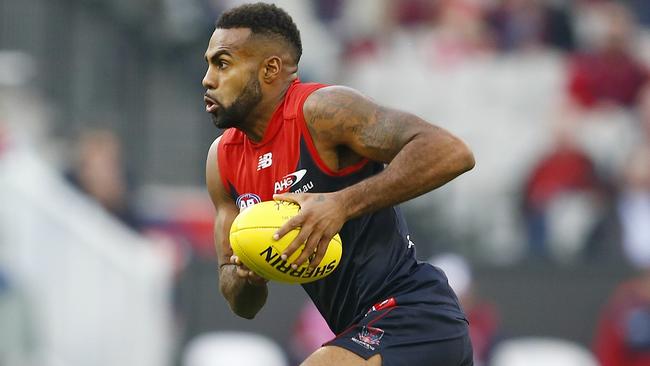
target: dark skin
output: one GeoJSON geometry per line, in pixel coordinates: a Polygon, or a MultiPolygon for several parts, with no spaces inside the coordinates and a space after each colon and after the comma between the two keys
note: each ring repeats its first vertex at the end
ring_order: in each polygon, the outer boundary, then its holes
{"type": "MultiPolygon", "coordinates": [[[[258,78],[263,98],[254,106],[250,107],[248,114],[238,121],[236,127],[244,131],[251,140],[258,141],[262,139],[269,118],[282,99],[288,87],[296,77],[297,68],[289,52],[269,52],[267,40],[253,37],[249,29],[218,29],[214,32],[205,55],[208,69],[202,83],[206,90],[206,109],[214,109],[213,114],[214,119],[218,119],[219,110],[234,105],[245,92],[251,78],[258,78]]],[[[246,268],[237,257],[233,255],[228,238],[230,227],[239,210],[221,182],[217,165],[217,140],[209,150],[206,166],[206,183],[216,211],[214,236],[220,275],[220,290],[229,303],[233,312],[242,317],[252,319],[265,303],[268,293],[265,280],[246,268]]]]}
{"type": "MultiPolygon", "coordinates": [[[[293,264],[298,267],[315,251],[314,265],[320,262],[332,237],[340,230],[347,220],[406,201],[443,185],[474,166],[474,156],[463,142],[443,129],[435,126],[411,114],[381,106],[350,88],[333,86],[317,90],[308,97],[303,108],[306,122],[320,157],[330,169],[337,171],[366,158],[388,164],[383,172],[337,192],[323,193],[279,194],[273,198],[294,202],[301,206],[300,214],[287,222],[276,234],[278,238],[295,228],[300,228],[300,233],[283,254],[288,257],[305,242],[305,248],[293,264]]],[[[211,39],[206,55],[208,70],[203,82],[210,97],[225,105],[231,104],[246,86],[249,77],[258,77],[262,92],[262,99],[236,127],[244,132],[252,141],[260,141],[276,106],[281,102],[288,87],[296,77],[297,67],[283,42],[275,40],[263,42],[266,48],[261,49],[260,42],[250,35],[250,29],[217,29],[211,39]],[[229,51],[228,67],[224,70],[219,66],[220,58],[212,57],[221,50],[229,51]]],[[[246,318],[253,318],[264,304],[268,293],[265,281],[250,271],[233,255],[228,240],[228,233],[232,222],[239,211],[218,177],[216,140],[210,149],[206,168],[207,186],[217,211],[215,223],[215,241],[220,267],[220,289],[235,313],[246,318]]]]}

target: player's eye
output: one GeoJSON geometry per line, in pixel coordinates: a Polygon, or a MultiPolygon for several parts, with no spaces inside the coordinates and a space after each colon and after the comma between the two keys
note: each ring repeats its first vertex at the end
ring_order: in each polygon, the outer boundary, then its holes
{"type": "Polygon", "coordinates": [[[228,65],[229,64],[225,61],[221,59],[220,59],[216,62],[216,66],[220,69],[225,69],[228,65]]]}

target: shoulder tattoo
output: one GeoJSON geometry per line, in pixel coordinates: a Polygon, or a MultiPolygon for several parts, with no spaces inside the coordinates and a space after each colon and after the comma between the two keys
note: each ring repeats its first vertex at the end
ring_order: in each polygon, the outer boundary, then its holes
{"type": "Polygon", "coordinates": [[[377,105],[367,98],[353,91],[346,89],[317,92],[310,96],[311,112],[307,121],[308,128],[314,139],[329,141],[335,144],[347,144],[363,150],[370,156],[378,160],[389,161],[410,139],[409,121],[414,117],[408,114],[377,105]]]}

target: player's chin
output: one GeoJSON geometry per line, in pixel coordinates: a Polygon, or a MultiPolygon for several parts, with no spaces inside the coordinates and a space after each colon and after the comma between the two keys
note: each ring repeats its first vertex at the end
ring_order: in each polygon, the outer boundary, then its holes
{"type": "Polygon", "coordinates": [[[220,129],[225,129],[233,127],[236,125],[229,120],[219,115],[218,116],[218,112],[211,112],[210,115],[212,122],[214,126],[220,129]]]}
{"type": "Polygon", "coordinates": [[[216,112],[209,113],[212,122],[215,127],[222,129],[228,128],[228,127],[223,119],[218,116],[216,112]]]}

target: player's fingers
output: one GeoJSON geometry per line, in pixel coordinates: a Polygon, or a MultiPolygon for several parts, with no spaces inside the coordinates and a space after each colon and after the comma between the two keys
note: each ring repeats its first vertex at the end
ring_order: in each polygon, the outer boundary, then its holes
{"type": "Polygon", "coordinates": [[[273,237],[274,240],[278,240],[288,233],[289,231],[302,226],[304,219],[304,215],[298,214],[285,222],[274,234],[273,237]]]}
{"type": "Polygon", "coordinates": [[[244,263],[235,255],[234,255],[230,257],[231,263],[235,264],[238,268],[240,268],[244,270],[248,270],[248,269],[244,263]]]}
{"type": "Polygon", "coordinates": [[[254,285],[262,285],[267,284],[268,280],[258,275],[254,272],[252,271],[248,271],[248,276],[247,278],[248,282],[254,285]]]}
{"type": "Polygon", "coordinates": [[[320,240],[321,236],[314,233],[312,233],[306,242],[304,247],[301,253],[297,259],[293,262],[292,267],[293,269],[300,267],[309,257],[313,255],[316,248],[320,240]]]}
{"type": "Polygon", "coordinates": [[[299,204],[299,201],[300,195],[295,193],[283,193],[279,194],[274,194],[272,198],[276,201],[285,201],[292,202],[298,204],[299,204]]]}
{"type": "Polygon", "coordinates": [[[320,263],[324,257],[327,250],[327,248],[331,239],[330,239],[328,235],[325,235],[319,240],[315,255],[310,262],[310,267],[312,268],[316,268],[320,263]]]}
{"type": "Polygon", "coordinates": [[[252,270],[248,270],[247,277],[248,275],[249,280],[254,281],[258,281],[262,279],[262,278],[253,271],[252,270]]]}
{"type": "Polygon", "coordinates": [[[249,269],[243,268],[238,266],[236,270],[236,274],[241,278],[248,278],[249,269]]]}
{"type": "Polygon", "coordinates": [[[308,238],[311,231],[310,227],[302,227],[298,234],[290,244],[286,248],[281,255],[282,260],[286,260],[302,245],[303,245],[308,238]]]}

